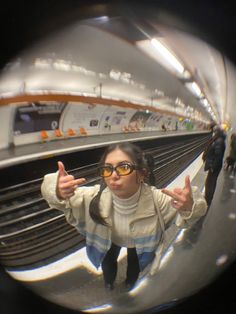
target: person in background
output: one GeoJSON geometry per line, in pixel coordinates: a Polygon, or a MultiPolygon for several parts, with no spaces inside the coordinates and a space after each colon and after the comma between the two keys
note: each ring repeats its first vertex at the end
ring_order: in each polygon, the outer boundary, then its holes
{"type": "Polygon", "coordinates": [[[160,190],[155,187],[155,177],[153,171],[154,164],[152,156],[144,153],[139,147],[131,143],[122,143],[108,146],[101,159],[98,166],[98,173],[101,178],[101,183],[93,186],[79,186],[86,183],[84,178],[76,179],[67,173],[62,162],[58,161],[58,172],[45,175],[41,188],[44,199],[49,203],[50,207],[62,210],[69,224],[77,228],[79,232],[86,237],[86,250],[88,258],[96,268],[102,267],[105,286],[108,290],[113,290],[118,268],[117,259],[122,246],[127,248],[127,268],[125,284],[127,289],[132,289],[141,271],[154,260],[155,252],[161,243],[162,239],[162,229],[160,225],[160,220],[158,214],[162,216],[166,228],[174,221],[180,227],[186,227],[194,223],[206,213],[207,205],[203,196],[196,187],[191,187],[189,176],[185,177],[185,186],[181,188],[176,188],[172,191],[165,189],[160,190]]]}
{"type": "Polygon", "coordinates": [[[216,187],[217,179],[220,172],[223,164],[223,160],[225,149],[225,142],[226,136],[224,131],[221,127],[216,125],[213,129],[213,135],[206,148],[203,154],[203,160],[205,163],[204,167],[204,171],[208,171],[207,176],[205,182],[205,198],[209,208],[213,198],[216,187]]]}
{"type": "Polygon", "coordinates": [[[162,124],[161,128],[162,128],[163,131],[167,131],[167,129],[165,125],[166,124],[162,124]]]}
{"type": "Polygon", "coordinates": [[[225,170],[228,170],[230,167],[230,171],[231,169],[233,175],[235,175],[236,169],[236,133],[232,133],[231,137],[230,138],[230,149],[229,154],[226,159],[225,162],[225,170]]]}

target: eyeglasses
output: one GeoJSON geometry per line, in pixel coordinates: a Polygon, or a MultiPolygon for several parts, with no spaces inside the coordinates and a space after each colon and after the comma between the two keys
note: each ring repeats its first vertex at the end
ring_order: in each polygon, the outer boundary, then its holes
{"type": "Polygon", "coordinates": [[[130,163],[121,163],[114,167],[113,166],[109,164],[105,164],[104,166],[100,166],[98,169],[99,176],[104,177],[110,177],[115,169],[117,175],[121,176],[125,176],[131,174],[136,168],[137,170],[137,166],[134,165],[130,163]]]}

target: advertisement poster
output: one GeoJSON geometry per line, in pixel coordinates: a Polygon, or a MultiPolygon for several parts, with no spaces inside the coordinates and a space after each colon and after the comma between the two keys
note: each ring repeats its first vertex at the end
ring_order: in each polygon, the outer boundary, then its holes
{"type": "Polygon", "coordinates": [[[87,130],[94,130],[99,129],[100,125],[100,120],[103,113],[106,107],[103,105],[90,104],[82,103],[73,103],[69,104],[67,109],[65,113],[65,116],[63,120],[63,130],[67,130],[65,129],[70,128],[77,130],[82,127],[86,129],[87,130]]]}
{"type": "Polygon", "coordinates": [[[108,106],[104,112],[102,117],[101,120],[101,130],[111,130],[111,126],[114,130],[121,131],[123,126],[128,125],[129,121],[131,117],[134,113],[134,110],[132,109],[123,108],[115,106],[108,106]]]}
{"type": "Polygon", "coordinates": [[[163,116],[160,114],[156,113],[152,113],[151,115],[146,122],[146,127],[150,127],[157,128],[160,126],[160,122],[163,116]]]}
{"type": "Polygon", "coordinates": [[[65,103],[46,103],[48,104],[34,102],[36,103],[32,103],[17,107],[15,112],[13,128],[14,134],[17,135],[38,132],[42,130],[53,130],[58,129],[61,116],[67,104],[65,103]]]}
{"type": "Polygon", "coordinates": [[[129,122],[129,126],[139,128],[144,128],[146,127],[146,123],[149,118],[152,114],[151,112],[141,111],[137,111],[131,118],[129,122]]]}

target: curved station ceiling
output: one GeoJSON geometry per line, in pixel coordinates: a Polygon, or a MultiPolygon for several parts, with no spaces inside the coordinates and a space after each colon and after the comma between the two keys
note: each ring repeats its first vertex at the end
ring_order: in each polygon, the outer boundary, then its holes
{"type": "Polygon", "coordinates": [[[233,109],[233,100],[236,96],[233,88],[236,78],[234,66],[223,54],[202,40],[184,32],[170,27],[151,19],[129,18],[121,16],[110,16],[104,15],[75,22],[50,36],[46,37],[6,65],[2,72],[0,83],[0,104],[10,103],[9,99],[26,94],[35,95],[50,94],[77,95],[88,97],[94,97],[127,102],[127,104],[139,104],[141,109],[146,107],[165,111],[209,124],[213,121],[224,125],[229,128],[235,128],[235,113],[233,109]]]}

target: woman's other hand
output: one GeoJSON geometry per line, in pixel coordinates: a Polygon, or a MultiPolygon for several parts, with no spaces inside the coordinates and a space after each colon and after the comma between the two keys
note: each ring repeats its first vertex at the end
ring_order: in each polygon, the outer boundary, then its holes
{"type": "Polygon", "coordinates": [[[192,191],[190,182],[190,178],[191,177],[187,176],[185,178],[185,184],[184,188],[174,188],[173,192],[167,189],[162,189],[162,193],[163,193],[171,197],[172,198],[171,202],[172,206],[178,210],[179,211],[191,211],[193,206],[194,200],[193,202],[192,191]]]}

